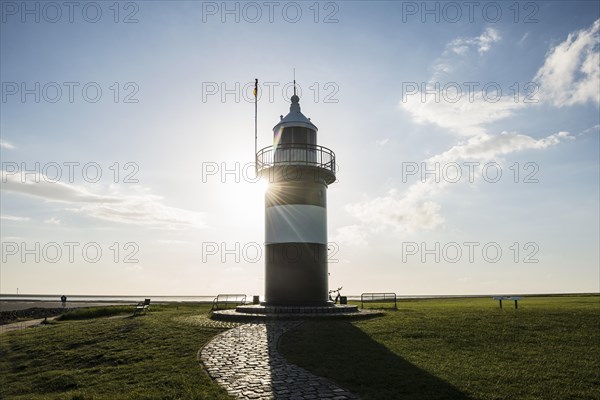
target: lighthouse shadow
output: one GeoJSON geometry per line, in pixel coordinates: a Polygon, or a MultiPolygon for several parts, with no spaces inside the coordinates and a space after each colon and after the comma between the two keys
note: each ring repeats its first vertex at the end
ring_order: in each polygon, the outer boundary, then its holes
{"type": "MultiPolygon", "coordinates": [[[[275,399],[289,399],[294,390],[299,390],[291,379],[275,379],[282,374],[281,360],[300,366],[313,374],[327,379],[336,385],[351,392],[362,400],[375,399],[395,399],[399,400],[438,399],[467,400],[472,398],[446,381],[418,367],[374,340],[361,330],[349,322],[328,320],[330,321],[308,321],[282,334],[276,347],[271,347],[270,364],[272,379],[272,392],[275,399]]],[[[308,385],[317,385],[309,380],[308,385]]]]}

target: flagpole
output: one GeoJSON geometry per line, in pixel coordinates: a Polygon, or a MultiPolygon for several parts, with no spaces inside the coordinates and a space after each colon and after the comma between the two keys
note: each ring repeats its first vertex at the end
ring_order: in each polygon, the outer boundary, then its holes
{"type": "Polygon", "coordinates": [[[254,154],[255,162],[255,169],[256,175],[258,170],[257,159],[257,103],[258,79],[255,79],[254,98],[255,96],[255,150],[254,154]]]}

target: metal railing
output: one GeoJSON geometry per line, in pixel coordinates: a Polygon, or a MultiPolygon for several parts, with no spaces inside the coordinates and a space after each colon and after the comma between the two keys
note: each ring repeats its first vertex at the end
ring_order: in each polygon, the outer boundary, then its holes
{"type": "Polygon", "coordinates": [[[397,297],[396,293],[361,293],[361,308],[364,308],[364,303],[389,303],[393,302],[396,309],[397,309],[397,297]]]}
{"type": "Polygon", "coordinates": [[[270,146],[259,150],[256,156],[256,166],[258,171],[263,169],[281,165],[301,165],[312,166],[325,169],[335,174],[336,170],[335,159],[335,155],[333,151],[325,147],[319,145],[305,144],[281,144],[277,146],[270,146]]]}

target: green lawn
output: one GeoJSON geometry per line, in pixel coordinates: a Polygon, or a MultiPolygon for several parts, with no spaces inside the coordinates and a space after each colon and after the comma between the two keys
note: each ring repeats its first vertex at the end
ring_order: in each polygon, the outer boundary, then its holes
{"type": "Polygon", "coordinates": [[[70,310],[56,318],[60,321],[76,320],[91,319],[103,317],[107,317],[119,315],[132,315],[132,306],[131,305],[127,306],[121,306],[99,307],[94,307],[78,308],[70,310]]]}
{"type": "MultiPolygon", "coordinates": [[[[523,300],[518,310],[511,309],[508,303],[502,311],[492,299],[456,299],[401,301],[398,311],[387,311],[386,316],[357,322],[335,321],[309,321],[283,336],[279,348],[288,359],[357,393],[365,400],[426,399],[600,399],[600,296],[574,297],[530,297],[523,300]]],[[[222,329],[204,327],[210,305],[187,305],[152,306],[146,315],[133,318],[119,314],[123,309],[91,309],[74,313],[70,318],[78,319],[51,322],[47,326],[0,335],[0,399],[230,399],[225,392],[207,377],[197,359],[198,350],[222,329]]]]}
{"type": "Polygon", "coordinates": [[[385,317],[355,322],[329,321],[309,321],[283,336],[279,349],[291,361],[319,375],[325,376],[360,395],[364,400],[399,399],[600,399],[600,296],[575,297],[529,297],[520,302],[518,311],[509,302],[502,311],[491,298],[401,301],[398,311],[388,311],[385,317]]]}
{"type": "MultiPolygon", "coordinates": [[[[179,305],[161,306],[153,305],[147,314],[133,318],[125,316],[54,322],[46,326],[0,335],[0,398],[17,399],[229,399],[228,395],[204,373],[197,358],[197,353],[202,346],[222,330],[200,326],[209,310],[209,305],[179,305]]],[[[114,313],[86,310],[73,314],[79,318],[90,318],[114,313]]],[[[113,308],[117,314],[119,308],[113,308]]]]}

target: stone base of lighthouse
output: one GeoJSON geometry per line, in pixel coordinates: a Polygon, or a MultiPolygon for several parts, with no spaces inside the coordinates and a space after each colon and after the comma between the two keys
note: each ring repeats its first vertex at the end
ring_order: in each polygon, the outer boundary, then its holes
{"type": "Polygon", "coordinates": [[[246,305],[238,306],[234,309],[213,311],[212,319],[241,321],[258,320],[285,319],[330,319],[334,318],[351,319],[355,319],[368,318],[383,315],[383,312],[379,310],[361,310],[355,305],[335,305],[331,304],[327,306],[271,306],[262,304],[260,305],[246,305]]]}

